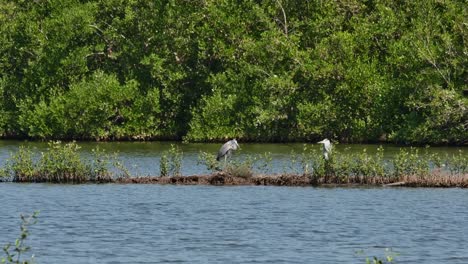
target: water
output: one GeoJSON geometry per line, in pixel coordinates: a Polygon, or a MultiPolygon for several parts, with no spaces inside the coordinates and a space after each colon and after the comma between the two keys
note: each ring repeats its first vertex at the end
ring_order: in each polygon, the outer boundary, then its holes
{"type": "MultiPolygon", "coordinates": [[[[133,176],[138,176],[159,175],[159,161],[162,152],[170,149],[170,146],[175,142],[78,142],[81,154],[86,158],[92,154],[91,150],[97,148],[104,150],[108,153],[117,153],[125,166],[133,176]]],[[[293,151],[297,154],[302,153],[304,145],[299,143],[291,144],[263,144],[245,143],[239,142],[241,149],[232,154],[234,159],[244,159],[248,157],[263,154],[267,152],[271,153],[272,162],[270,164],[271,166],[266,173],[276,173],[300,171],[300,163],[291,164],[291,152],[293,151]]],[[[203,164],[199,164],[199,155],[200,151],[212,153],[214,157],[222,144],[208,144],[204,143],[194,144],[190,144],[174,143],[178,145],[183,152],[183,156],[181,174],[188,175],[205,174],[209,172],[203,164]]],[[[17,151],[20,145],[28,146],[32,148],[34,152],[39,153],[47,149],[47,142],[0,141],[0,168],[12,153],[17,151]]],[[[340,144],[333,147],[342,152],[362,152],[364,148],[371,154],[376,152],[379,145],[372,145],[358,144],[354,145],[340,144]]],[[[457,154],[459,149],[462,149],[464,154],[468,155],[467,147],[432,147],[428,149],[420,148],[420,153],[428,152],[431,153],[437,153],[441,156],[457,154]]],[[[384,145],[385,153],[384,158],[390,159],[400,150],[400,146],[388,145],[384,145]]],[[[321,150],[321,144],[307,144],[308,149],[321,150]]]]}
{"type": "MultiPolygon", "coordinates": [[[[28,214],[40,209],[39,223],[32,227],[28,243],[33,250],[25,256],[35,255],[38,263],[293,263],[365,263],[365,256],[384,257],[386,247],[400,254],[396,258],[402,263],[468,263],[468,190],[461,189],[359,188],[335,188],[242,186],[238,187],[94,184],[74,185],[0,183],[0,246],[15,240],[19,235],[20,213],[28,214]]],[[[133,143],[80,143],[80,153],[85,157],[89,156],[92,149],[98,147],[109,152],[117,152],[133,175],[158,175],[160,153],[170,148],[169,142],[133,143]]],[[[291,151],[301,152],[304,144],[241,144],[242,149],[234,154],[237,158],[268,152],[272,153],[272,172],[283,172],[289,164],[291,151]]],[[[221,144],[179,144],[184,153],[181,172],[185,175],[208,173],[205,167],[197,163],[199,151],[216,153],[221,144]]],[[[10,141],[0,141],[0,166],[4,164],[10,153],[16,151],[21,144],[28,145],[38,152],[46,150],[47,143],[10,141]]],[[[365,148],[371,153],[376,151],[377,145],[337,145],[339,150],[360,151],[365,148]]],[[[458,148],[429,148],[443,156],[458,153],[458,148]]],[[[385,158],[391,158],[400,148],[395,146],[385,146],[385,158]]],[[[320,145],[307,145],[318,150],[320,145]]]]}
{"type": "Polygon", "coordinates": [[[33,250],[25,255],[35,254],[37,263],[287,263],[365,263],[365,256],[384,256],[386,248],[391,248],[400,255],[395,258],[401,263],[468,263],[468,189],[355,188],[269,187],[254,186],[246,187],[131,185],[108,184],[104,185],[63,185],[2,183],[0,187],[0,246],[13,241],[19,233],[19,214],[40,210],[39,222],[30,228],[31,233],[27,243],[33,250]]]}

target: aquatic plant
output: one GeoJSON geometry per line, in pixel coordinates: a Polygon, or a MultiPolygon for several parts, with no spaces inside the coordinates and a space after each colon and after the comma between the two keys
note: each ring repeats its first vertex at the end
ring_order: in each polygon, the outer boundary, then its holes
{"type": "MultiPolygon", "coordinates": [[[[402,148],[392,159],[384,159],[384,147],[379,147],[376,153],[371,154],[365,149],[360,152],[353,152],[348,149],[341,150],[335,149],[333,155],[326,160],[319,149],[305,144],[301,152],[291,152],[290,159],[285,163],[288,168],[280,175],[264,175],[271,174],[271,153],[239,156],[229,160],[224,168],[220,167],[220,163],[216,161],[213,153],[199,152],[198,164],[203,164],[212,174],[220,177],[243,178],[239,183],[246,184],[310,185],[335,184],[352,184],[401,186],[468,187],[468,163],[466,154],[461,150],[455,154],[442,157],[435,153],[431,153],[428,147],[424,150],[413,148],[406,149],[402,148]],[[261,176],[256,180],[256,175],[261,176]]],[[[95,182],[99,183],[119,181],[124,182],[121,178],[131,178],[130,172],[119,159],[117,154],[109,154],[99,148],[92,150],[92,154],[86,158],[79,157],[79,146],[74,142],[67,143],[55,142],[50,142],[48,148],[40,153],[30,148],[22,146],[16,152],[12,153],[5,165],[0,171],[0,181],[28,182],[76,183],[95,182]]],[[[160,159],[160,176],[171,177],[181,176],[182,161],[183,153],[176,145],[172,145],[169,149],[163,152],[160,159]]]]}
{"type": "Polygon", "coordinates": [[[160,158],[160,176],[163,177],[169,176],[169,162],[166,154],[164,153],[163,153],[160,158]]]}
{"type": "Polygon", "coordinates": [[[408,151],[404,149],[400,149],[399,153],[395,157],[393,160],[394,175],[398,177],[412,175],[425,175],[429,172],[429,167],[427,163],[422,159],[419,154],[419,150],[415,148],[410,148],[410,150],[408,151]]]}
{"type": "Polygon", "coordinates": [[[245,178],[249,178],[253,176],[253,174],[252,165],[247,162],[243,162],[238,164],[233,163],[229,163],[227,164],[225,169],[223,170],[229,175],[235,177],[245,178]]]}
{"type": "Polygon", "coordinates": [[[462,150],[459,150],[457,154],[453,154],[451,158],[448,158],[446,162],[452,175],[455,174],[463,174],[468,172],[468,156],[464,155],[462,150]]]}
{"type": "Polygon", "coordinates": [[[74,142],[63,144],[59,141],[54,142],[49,142],[49,146],[46,152],[42,152],[39,160],[37,164],[37,172],[35,176],[35,181],[40,182],[49,182],[72,183],[80,183],[85,182],[91,179],[94,172],[89,170],[85,163],[81,159],[78,152],[80,147],[74,142]]]}
{"type": "Polygon", "coordinates": [[[17,238],[14,244],[9,243],[4,246],[3,249],[5,256],[0,259],[0,263],[5,264],[29,264],[34,263],[34,254],[30,260],[23,260],[21,259],[24,254],[30,250],[30,247],[25,245],[25,242],[29,235],[29,227],[37,223],[37,219],[39,212],[35,211],[32,215],[28,216],[20,215],[21,219],[22,223],[21,222],[20,228],[21,232],[19,238],[17,238]]]}
{"type": "Polygon", "coordinates": [[[270,151],[263,154],[253,155],[247,155],[242,159],[230,159],[224,168],[219,167],[220,163],[216,161],[216,157],[211,153],[200,151],[198,157],[198,164],[204,165],[211,173],[215,173],[220,171],[224,171],[228,175],[236,177],[241,177],[246,178],[250,177],[254,175],[254,171],[258,171],[260,173],[268,173],[272,170],[271,163],[272,159],[270,151]]]}
{"type": "Polygon", "coordinates": [[[214,172],[223,170],[219,167],[219,163],[216,159],[216,156],[211,153],[200,151],[198,155],[197,164],[200,165],[204,165],[208,171],[214,172]]]}
{"type": "Polygon", "coordinates": [[[2,169],[0,177],[7,180],[18,181],[31,181],[35,173],[35,164],[33,158],[33,154],[30,148],[24,146],[20,146],[17,152],[11,155],[10,159],[6,163],[2,169]]]}
{"type": "Polygon", "coordinates": [[[298,160],[298,157],[302,157],[301,163],[303,175],[307,175],[310,179],[312,184],[322,184],[326,183],[341,184],[384,184],[398,181],[414,184],[416,187],[418,181],[426,186],[434,186],[436,183],[439,186],[449,186],[453,184],[457,186],[466,186],[467,157],[461,151],[456,155],[448,157],[444,163],[438,154],[429,154],[427,149],[422,155],[417,148],[402,149],[395,155],[394,159],[388,160],[384,160],[384,149],[381,145],[377,150],[376,154],[370,155],[365,148],[361,153],[349,152],[349,148],[343,151],[339,151],[335,149],[334,154],[329,160],[325,160],[317,149],[311,150],[298,155],[293,153],[292,161],[298,160]],[[448,175],[448,170],[453,175],[459,175],[463,177],[453,178],[448,175]],[[311,166],[312,170],[307,169],[311,166]]]}
{"type": "Polygon", "coordinates": [[[235,177],[248,178],[253,177],[255,164],[258,162],[259,158],[257,155],[246,155],[245,158],[241,159],[237,159],[230,160],[224,169],[224,170],[227,174],[232,176],[235,177]]]}
{"type": "Polygon", "coordinates": [[[313,156],[309,156],[310,152],[310,151],[307,146],[307,144],[304,144],[302,152],[297,153],[294,149],[290,151],[289,155],[289,159],[283,161],[282,166],[282,170],[281,170],[283,174],[299,174],[308,172],[310,170],[313,163],[313,156]]]}
{"type": "Polygon", "coordinates": [[[170,176],[180,176],[181,174],[181,170],[183,153],[179,147],[173,144],[171,144],[171,146],[169,150],[163,152],[160,158],[160,175],[161,177],[170,176]]]}
{"type": "Polygon", "coordinates": [[[111,182],[113,177],[110,171],[112,157],[101,150],[97,149],[93,150],[92,159],[89,160],[81,158],[78,151],[80,147],[74,142],[64,144],[59,141],[54,142],[49,142],[47,150],[38,154],[33,152],[30,148],[21,146],[18,151],[10,156],[2,170],[3,177],[14,182],[39,182],[62,183],[106,182],[111,182]]]}
{"type": "Polygon", "coordinates": [[[259,154],[257,157],[254,165],[257,170],[261,172],[266,174],[271,173],[272,169],[272,156],[271,152],[266,152],[262,154],[259,154]]]}
{"type": "Polygon", "coordinates": [[[120,159],[117,153],[107,153],[106,151],[96,148],[91,150],[91,159],[86,161],[86,167],[90,172],[89,176],[89,180],[93,182],[111,182],[113,178],[123,178],[131,177],[130,172],[120,159]],[[111,173],[112,168],[115,174],[111,173]]]}
{"type": "MultiPolygon", "coordinates": [[[[396,259],[396,257],[400,254],[396,252],[395,252],[390,248],[386,248],[384,253],[384,257],[379,257],[375,256],[371,257],[366,257],[365,261],[366,263],[367,264],[382,264],[395,263],[396,259]]],[[[364,250],[360,250],[355,253],[358,255],[362,255],[365,253],[364,250]]]]}

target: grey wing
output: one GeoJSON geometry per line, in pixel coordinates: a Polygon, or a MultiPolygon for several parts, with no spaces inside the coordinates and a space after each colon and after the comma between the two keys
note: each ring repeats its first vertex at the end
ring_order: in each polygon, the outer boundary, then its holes
{"type": "Polygon", "coordinates": [[[224,144],[223,145],[218,152],[217,158],[216,158],[219,162],[219,159],[226,155],[228,151],[229,151],[231,147],[230,142],[227,142],[224,144]]]}

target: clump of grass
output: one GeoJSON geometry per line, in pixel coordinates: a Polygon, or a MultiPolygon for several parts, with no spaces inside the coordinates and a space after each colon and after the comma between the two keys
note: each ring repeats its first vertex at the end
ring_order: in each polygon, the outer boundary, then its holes
{"type": "Polygon", "coordinates": [[[177,145],[171,144],[171,146],[169,150],[162,153],[160,160],[160,175],[161,177],[172,176],[180,176],[181,174],[181,170],[183,153],[177,145]]]}
{"type": "Polygon", "coordinates": [[[251,165],[245,162],[238,164],[229,163],[224,170],[228,175],[235,177],[245,178],[249,178],[253,176],[253,173],[251,165]]]}
{"type": "Polygon", "coordinates": [[[238,160],[229,160],[229,161],[224,168],[220,168],[220,162],[216,160],[216,157],[211,153],[200,151],[198,157],[198,164],[204,165],[208,171],[209,170],[212,173],[223,171],[228,175],[236,177],[248,178],[254,176],[254,169],[263,173],[267,173],[271,171],[272,167],[271,166],[272,157],[270,152],[265,152],[264,154],[256,155],[247,155],[245,159],[240,161],[238,160]]]}
{"type": "MultiPolygon", "coordinates": [[[[251,178],[255,172],[253,171],[255,164],[259,161],[259,157],[255,155],[254,156],[250,155],[247,155],[244,159],[240,160],[231,160],[228,162],[223,170],[226,174],[232,176],[232,177],[247,178],[251,178]]],[[[264,165],[263,163],[260,165],[264,165]]]]}

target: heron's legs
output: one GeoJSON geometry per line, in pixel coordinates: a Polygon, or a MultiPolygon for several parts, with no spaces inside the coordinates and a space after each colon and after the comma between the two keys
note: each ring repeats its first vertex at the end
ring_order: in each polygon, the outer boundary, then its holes
{"type": "Polygon", "coordinates": [[[224,157],[224,169],[226,169],[227,157],[227,153],[224,157]]]}

